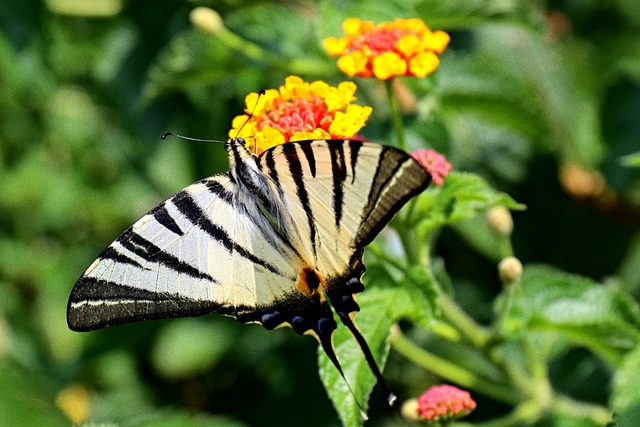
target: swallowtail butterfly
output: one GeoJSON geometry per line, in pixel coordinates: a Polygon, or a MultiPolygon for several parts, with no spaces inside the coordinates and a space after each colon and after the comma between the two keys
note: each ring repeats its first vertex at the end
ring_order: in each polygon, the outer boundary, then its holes
{"type": "Polygon", "coordinates": [[[366,342],[354,323],[353,315],[360,309],[353,297],[364,290],[361,278],[365,271],[363,251],[402,206],[429,185],[432,176],[407,154],[397,149],[374,143],[345,140],[322,140],[290,142],[270,148],[257,157],[247,149],[241,137],[225,143],[230,163],[230,171],[203,179],[182,190],[147,213],[105,249],[78,280],[70,295],[67,312],[68,326],[74,331],[88,331],[123,323],[143,320],[204,315],[213,312],[233,317],[244,323],[258,323],[269,329],[290,325],[297,333],[314,335],[340,373],[342,369],[332,345],[332,335],[337,326],[333,312],[353,334],[374,374],[392,402],[395,398],[388,390],[366,342]]]}

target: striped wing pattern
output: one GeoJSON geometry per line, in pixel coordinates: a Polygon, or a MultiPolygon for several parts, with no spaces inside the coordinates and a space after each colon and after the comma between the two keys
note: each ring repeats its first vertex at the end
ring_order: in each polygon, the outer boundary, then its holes
{"type": "Polygon", "coordinates": [[[137,320],[203,315],[215,311],[247,323],[260,323],[269,329],[285,325],[301,333],[315,335],[338,369],[342,371],[332,347],[331,337],[336,326],[331,307],[336,311],[341,321],[354,333],[378,379],[382,377],[364,340],[353,323],[350,314],[359,309],[352,297],[364,289],[360,278],[365,270],[362,260],[364,249],[405,202],[428,186],[431,176],[405,152],[378,144],[354,141],[303,141],[276,146],[254,158],[240,140],[230,140],[225,146],[230,158],[230,171],[204,179],[189,186],[147,213],[106,248],[76,283],[69,300],[67,316],[70,329],[84,331],[137,320]]]}

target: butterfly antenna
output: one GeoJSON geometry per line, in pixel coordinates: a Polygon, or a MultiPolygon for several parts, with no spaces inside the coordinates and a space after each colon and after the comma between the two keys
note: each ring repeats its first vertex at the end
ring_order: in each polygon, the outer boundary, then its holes
{"type": "MultiPolygon", "coordinates": [[[[266,91],[263,89],[258,92],[258,97],[252,109],[247,118],[240,128],[238,130],[235,139],[237,140],[239,137],[240,133],[244,127],[251,119],[252,118],[259,101],[261,96],[265,95],[266,91]]],[[[254,155],[257,148],[257,147],[255,143],[254,144],[254,155]]],[[[255,141],[256,137],[257,136],[250,136],[246,138],[253,138],[255,141]]]]}
{"type": "MultiPolygon", "coordinates": [[[[170,136],[176,137],[181,139],[199,142],[216,143],[222,143],[224,144],[228,142],[226,141],[211,139],[205,139],[190,137],[182,135],[167,131],[162,136],[163,140],[170,136]]],[[[251,111],[247,119],[243,124],[238,131],[234,140],[238,140],[241,131],[244,127],[249,121],[252,117],[261,96],[266,94],[266,91],[264,89],[259,91],[258,96],[256,102],[251,111]]],[[[255,136],[250,137],[255,139],[255,136]]]]}
{"type": "Polygon", "coordinates": [[[226,143],[226,141],[211,139],[203,139],[190,137],[181,135],[171,132],[165,132],[162,136],[163,140],[170,136],[176,137],[181,139],[199,142],[216,143],[226,143]]]}
{"type": "Polygon", "coordinates": [[[260,98],[262,96],[266,94],[266,91],[263,89],[258,92],[258,97],[252,109],[247,118],[241,127],[239,128],[235,138],[233,139],[237,139],[239,136],[241,131],[244,127],[251,119],[252,118],[260,98]]]}

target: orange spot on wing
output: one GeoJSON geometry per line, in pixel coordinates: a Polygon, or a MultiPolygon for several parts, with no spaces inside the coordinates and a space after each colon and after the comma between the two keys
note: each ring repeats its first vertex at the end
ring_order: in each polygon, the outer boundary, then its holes
{"type": "Polygon", "coordinates": [[[310,267],[304,267],[300,272],[298,276],[298,280],[297,285],[298,289],[306,295],[311,295],[317,291],[318,287],[324,286],[324,280],[320,274],[314,269],[310,267]]]}

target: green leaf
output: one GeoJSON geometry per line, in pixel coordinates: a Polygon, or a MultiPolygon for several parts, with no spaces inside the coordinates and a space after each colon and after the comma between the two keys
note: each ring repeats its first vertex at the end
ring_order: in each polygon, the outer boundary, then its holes
{"type": "Polygon", "coordinates": [[[474,142],[482,128],[466,129],[466,124],[481,120],[486,126],[498,129],[506,128],[518,131],[529,140],[552,152],[562,161],[580,162],[588,166],[595,166],[603,159],[604,147],[598,114],[601,103],[600,94],[602,82],[595,73],[592,61],[593,53],[587,45],[576,42],[550,43],[541,32],[521,24],[490,22],[474,28],[474,48],[467,53],[446,56],[439,71],[440,97],[443,108],[443,118],[451,135],[454,151],[468,156],[476,150],[482,152],[480,159],[491,159],[495,154],[474,142]]]}
{"type": "Polygon", "coordinates": [[[143,103],[150,103],[158,97],[188,89],[202,89],[206,86],[216,84],[226,80],[234,73],[229,71],[234,61],[233,52],[223,44],[214,36],[210,34],[205,34],[200,31],[192,30],[173,39],[169,47],[156,60],[151,66],[148,79],[144,90],[143,103]]]}
{"type": "Polygon", "coordinates": [[[489,227],[487,219],[485,215],[477,215],[473,217],[459,222],[453,225],[453,228],[459,236],[463,238],[467,244],[486,257],[497,264],[503,258],[503,254],[501,247],[504,239],[489,227]]]}
{"type": "Polygon", "coordinates": [[[513,210],[524,210],[525,206],[516,202],[508,195],[491,188],[489,184],[477,175],[461,172],[451,172],[445,179],[443,185],[431,189],[422,194],[418,202],[420,214],[413,217],[422,218],[425,225],[431,227],[452,224],[473,217],[479,212],[484,211],[493,206],[500,205],[513,210]]]}
{"type": "Polygon", "coordinates": [[[415,322],[423,325],[426,329],[430,329],[433,325],[433,320],[441,317],[440,309],[437,303],[438,295],[437,285],[434,281],[422,268],[413,266],[409,268],[405,279],[402,284],[403,289],[407,294],[410,302],[405,302],[402,311],[397,313],[397,317],[400,318],[400,316],[408,318],[415,322]]]}
{"type": "Polygon", "coordinates": [[[453,28],[458,29],[482,22],[488,18],[506,15],[513,16],[519,7],[518,1],[510,0],[493,0],[478,2],[471,0],[423,0],[415,7],[418,14],[431,28],[438,29],[453,28]]]}
{"type": "Polygon", "coordinates": [[[579,345],[584,345],[615,365],[619,364],[623,355],[638,342],[640,335],[638,328],[640,324],[640,308],[630,295],[615,286],[598,284],[587,278],[566,273],[547,266],[525,266],[523,277],[516,292],[510,309],[503,323],[502,334],[511,338],[520,337],[531,331],[539,331],[550,332],[579,345]]]}
{"type": "Polygon", "coordinates": [[[162,410],[151,413],[127,423],[123,426],[142,427],[203,427],[214,426],[237,427],[243,427],[247,425],[230,417],[224,416],[215,416],[209,415],[203,412],[195,414],[184,410],[173,410],[162,410]]]}
{"type": "Polygon", "coordinates": [[[70,422],[55,405],[54,395],[46,380],[43,376],[24,371],[12,364],[6,363],[0,363],[0,387],[3,391],[0,395],[0,419],[3,425],[26,426],[69,426],[70,422]]]}
{"type": "MultiPolygon", "coordinates": [[[[355,316],[355,320],[381,370],[383,370],[390,347],[389,341],[390,327],[401,318],[420,319],[426,323],[435,309],[434,301],[417,294],[429,295],[429,290],[423,273],[422,278],[417,271],[409,274],[418,284],[409,282],[405,286],[396,285],[389,276],[377,270],[372,269],[364,276],[376,281],[376,286],[371,286],[357,298],[362,310],[355,316]],[[406,291],[410,286],[423,288],[423,284],[426,290],[412,292],[406,291]]],[[[358,401],[366,412],[368,406],[368,398],[376,384],[376,380],[355,340],[346,327],[338,327],[333,336],[335,348],[346,377],[358,401]]],[[[319,370],[321,379],[344,425],[362,425],[363,421],[355,399],[339,373],[325,353],[319,347],[319,370]]],[[[375,405],[387,405],[383,400],[375,405]]]]}
{"type": "Polygon", "coordinates": [[[613,391],[611,399],[611,406],[614,411],[614,419],[618,427],[628,427],[637,426],[640,422],[640,389],[637,384],[640,384],[640,345],[637,345],[633,350],[626,355],[621,365],[621,369],[616,373],[613,383],[613,391]]]}
{"type": "Polygon", "coordinates": [[[313,36],[314,27],[311,22],[309,17],[302,13],[300,9],[291,7],[285,4],[269,3],[258,3],[238,10],[225,17],[225,24],[234,32],[240,34],[246,39],[258,44],[268,52],[273,53],[291,58],[308,56],[310,50],[319,51],[319,45],[316,45],[313,36]],[[291,37],[290,34],[296,34],[296,37],[291,37]],[[282,25],[282,22],[287,22],[287,25],[282,25]]]}

